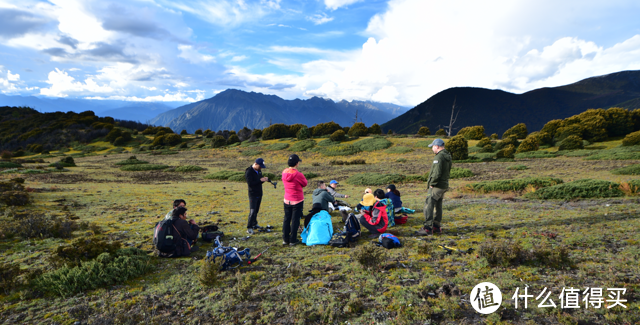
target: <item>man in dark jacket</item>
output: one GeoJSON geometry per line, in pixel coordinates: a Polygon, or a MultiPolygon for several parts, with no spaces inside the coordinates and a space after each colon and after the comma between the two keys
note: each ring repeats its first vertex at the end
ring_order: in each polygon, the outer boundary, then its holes
{"type": "Polygon", "coordinates": [[[448,181],[449,181],[450,171],[452,164],[452,158],[450,154],[444,147],[444,141],[440,139],[435,139],[429,146],[436,155],[434,159],[427,181],[428,191],[424,210],[425,220],[424,227],[417,232],[418,235],[424,235],[441,234],[442,207],[443,197],[449,186],[448,181]],[[436,211],[434,219],[434,207],[436,211]]]}
{"type": "Polygon", "coordinates": [[[263,193],[262,188],[262,184],[268,180],[268,178],[262,176],[261,170],[266,167],[263,158],[258,158],[253,165],[247,168],[244,175],[248,185],[248,192],[250,204],[250,210],[247,227],[247,233],[253,234],[255,229],[261,228],[258,224],[257,219],[257,215],[259,211],[263,193]]]}
{"type": "Polygon", "coordinates": [[[176,245],[176,249],[174,253],[174,257],[185,256],[189,256],[191,252],[195,252],[199,249],[192,244],[194,244],[199,232],[199,227],[193,219],[187,221],[187,209],[183,207],[179,207],[174,210],[172,215],[173,225],[180,235],[178,238],[178,236],[174,237],[174,242],[176,245]]]}

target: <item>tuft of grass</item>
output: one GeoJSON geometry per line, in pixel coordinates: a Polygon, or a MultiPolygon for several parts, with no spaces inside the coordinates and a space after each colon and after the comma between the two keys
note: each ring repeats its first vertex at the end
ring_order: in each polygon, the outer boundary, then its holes
{"type": "Polygon", "coordinates": [[[241,152],[241,154],[242,156],[251,157],[257,156],[263,153],[259,150],[255,150],[249,149],[251,150],[246,150],[241,152]]]}
{"type": "Polygon", "coordinates": [[[514,191],[519,192],[524,190],[529,186],[537,189],[545,187],[553,186],[557,184],[561,184],[563,181],[559,179],[547,177],[530,177],[527,178],[508,180],[483,181],[467,185],[466,188],[475,191],[483,193],[490,192],[503,192],[514,191]]]}
{"type": "Polygon", "coordinates": [[[544,151],[538,150],[540,151],[536,151],[517,153],[515,154],[515,158],[521,159],[528,158],[553,158],[557,156],[556,153],[545,151],[544,151]]]}
{"type": "Polygon", "coordinates": [[[168,168],[170,166],[158,164],[139,164],[137,165],[126,165],[120,168],[120,170],[125,171],[143,171],[156,170],[160,170],[168,168]]]}
{"type": "Polygon", "coordinates": [[[22,167],[22,165],[18,163],[2,161],[0,161],[0,168],[15,168],[22,167]]]}
{"type": "Polygon", "coordinates": [[[201,263],[200,270],[198,274],[198,279],[201,284],[206,287],[210,288],[216,286],[219,282],[223,260],[219,258],[217,262],[210,259],[204,259],[201,263]]]}
{"type": "Polygon", "coordinates": [[[289,149],[290,151],[299,152],[305,151],[312,148],[316,146],[316,142],[314,140],[308,139],[306,140],[298,141],[292,145],[289,149]]]}
{"type": "Polygon", "coordinates": [[[568,200],[578,198],[603,198],[624,196],[619,184],[603,180],[583,179],[571,182],[538,189],[536,191],[526,194],[526,197],[542,199],[555,199],[568,200]]]}
{"type": "Polygon", "coordinates": [[[413,151],[413,149],[409,147],[401,146],[394,146],[390,148],[386,150],[385,149],[385,153],[392,154],[404,154],[413,151]]]}
{"type": "Polygon", "coordinates": [[[492,240],[490,239],[483,242],[479,247],[478,255],[485,258],[490,266],[513,266],[523,264],[531,264],[551,267],[554,268],[560,268],[564,266],[571,266],[572,262],[569,257],[569,249],[563,245],[554,245],[545,240],[535,243],[530,250],[524,249],[519,241],[503,240],[492,240]]]}
{"type": "Polygon", "coordinates": [[[519,165],[514,165],[507,167],[507,170],[524,170],[528,169],[528,167],[524,165],[518,164],[519,165]]]}
{"type": "Polygon", "coordinates": [[[325,139],[317,143],[317,146],[321,147],[325,147],[340,144],[340,142],[338,141],[333,141],[330,139],[325,139]]]}
{"type": "Polygon", "coordinates": [[[368,173],[360,173],[352,176],[347,179],[347,183],[353,185],[383,185],[402,182],[405,178],[405,176],[400,174],[390,174],[368,173]]]}
{"type": "Polygon", "coordinates": [[[139,160],[134,156],[131,157],[127,159],[118,162],[114,164],[117,165],[122,165],[120,166],[127,165],[147,164],[148,164],[148,162],[139,160]]]}
{"type": "Polygon", "coordinates": [[[633,164],[635,165],[631,165],[624,167],[612,170],[611,173],[619,175],[640,175],[640,164],[633,164]]]}
{"type": "Polygon", "coordinates": [[[223,170],[217,172],[211,173],[204,176],[205,179],[226,180],[233,176],[241,175],[243,178],[245,173],[244,172],[234,171],[223,170]]]}
{"type": "Polygon", "coordinates": [[[460,168],[452,167],[450,171],[450,178],[452,179],[470,177],[474,176],[473,172],[471,170],[464,168],[460,168]]]}
{"type": "Polygon", "coordinates": [[[384,249],[377,247],[373,245],[362,245],[353,250],[352,256],[359,264],[366,268],[380,267],[382,262],[386,260],[386,253],[384,249]]]}
{"type": "Polygon", "coordinates": [[[191,165],[186,165],[184,166],[180,166],[174,169],[176,170],[173,171],[178,172],[195,172],[205,170],[207,169],[199,166],[191,165]]]}
{"type": "Polygon", "coordinates": [[[51,171],[52,170],[38,169],[19,169],[15,168],[17,169],[9,169],[2,171],[0,171],[0,174],[10,174],[14,173],[25,174],[41,174],[50,173],[51,171]]]}
{"type": "Polygon", "coordinates": [[[366,164],[366,161],[363,159],[355,159],[350,161],[336,160],[331,160],[329,163],[329,165],[362,165],[366,164]]]}
{"type": "Polygon", "coordinates": [[[270,145],[269,145],[264,148],[265,150],[274,151],[287,149],[289,146],[289,144],[287,143],[275,143],[270,145]]]}

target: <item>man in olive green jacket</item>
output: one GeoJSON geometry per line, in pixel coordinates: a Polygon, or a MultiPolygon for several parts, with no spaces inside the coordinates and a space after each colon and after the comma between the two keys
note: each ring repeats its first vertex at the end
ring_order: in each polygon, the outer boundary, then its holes
{"type": "Polygon", "coordinates": [[[428,188],[428,192],[425,204],[424,212],[425,220],[424,227],[417,232],[418,235],[424,235],[441,234],[442,205],[444,194],[448,189],[449,185],[448,183],[452,164],[452,158],[450,154],[444,147],[444,141],[440,139],[435,139],[429,146],[436,155],[429,173],[427,184],[428,188]],[[434,207],[436,211],[434,219],[434,207]]]}

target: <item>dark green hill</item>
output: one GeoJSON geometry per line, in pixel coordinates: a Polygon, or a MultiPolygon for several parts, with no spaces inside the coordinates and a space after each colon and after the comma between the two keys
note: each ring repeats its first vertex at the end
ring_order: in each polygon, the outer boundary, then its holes
{"type": "Polygon", "coordinates": [[[390,129],[398,133],[415,134],[421,126],[428,126],[432,133],[449,123],[452,104],[456,99],[456,107],[461,109],[454,127],[453,135],[461,128],[466,126],[483,125],[487,134],[496,133],[501,134],[515,124],[525,123],[530,131],[539,130],[547,122],[553,119],[561,119],[572,116],[591,108],[606,108],[617,106],[631,109],[640,107],[640,71],[624,71],[603,76],[593,77],[568,85],[552,88],[541,88],[521,94],[515,94],[499,90],[493,90],[482,88],[458,87],[445,90],[437,94],[400,116],[382,125],[384,133],[390,129]]]}

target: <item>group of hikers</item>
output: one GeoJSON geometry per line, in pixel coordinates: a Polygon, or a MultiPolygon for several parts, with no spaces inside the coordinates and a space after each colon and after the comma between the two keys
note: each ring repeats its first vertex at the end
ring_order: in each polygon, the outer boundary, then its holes
{"type": "MultiPolygon", "coordinates": [[[[304,188],[308,186],[308,181],[298,169],[302,161],[298,155],[293,154],[288,157],[288,167],[282,171],[282,180],[284,188],[284,196],[283,201],[284,213],[282,229],[282,244],[292,246],[299,244],[298,234],[306,227],[312,217],[322,211],[332,212],[337,209],[341,213],[343,223],[351,216],[349,204],[341,200],[350,197],[336,191],[339,184],[336,180],[331,180],[328,184],[323,181],[316,181],[317,188],[313,191],[311,208],[305,216],[304,211],[304,188]],[[299,224],[303,219],[303,225],[299,224]]],[[[367,229],[372,237],[382,234],[390,227],[406,222],[407,218],[406,214],[415,212],[403,206],[400,193],[394,184],[386,186],[386,190],[365,188],[362,200],[354,209],[354,216],[361,226],[367,229]]],[[[444,195],[447,190],[452,157],[445,149],[443,140],[435,139],[429,146],[436,155],[433,161],[427,181],[427,193],[424,209],[425,222],[422,228],[417,231],[416,235],[423,235],[441,234],[442,206],[444,195]]],[[[256,231],[264,229],[257,221],[263,194],[262,184],[271,180],[262,175],[262,170],[267,168],[264,159],[259,158],[245,170],[245,178],[248,186],[249,206],[249,213],[247,225],[247,233],[252,236],[256,231]]],[[[187,220],[187,209],[185,200],[175,200],[171,211],[164,218],[171,219],[180,239],[175,239],[176,251],[169,256],[181,256],[186,255],[198,249],[193,244],[197,237],[199,228],[193,220],[187,220]]]]}

